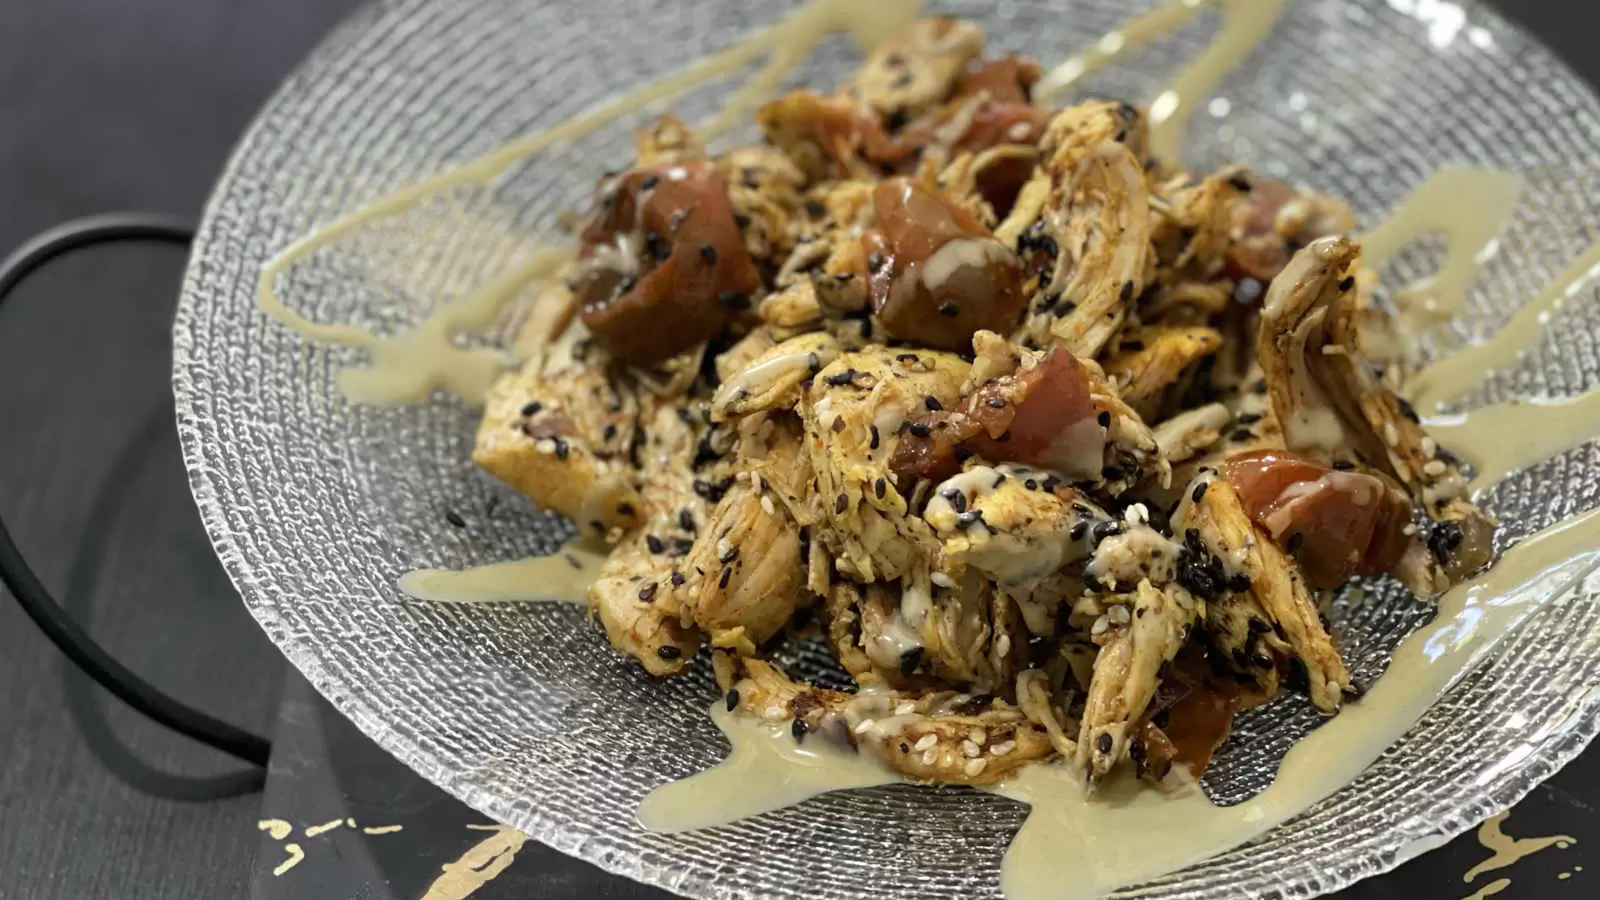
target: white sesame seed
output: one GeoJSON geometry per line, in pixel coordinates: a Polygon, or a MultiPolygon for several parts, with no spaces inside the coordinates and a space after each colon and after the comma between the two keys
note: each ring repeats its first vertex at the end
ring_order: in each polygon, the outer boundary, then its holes
{"type": "Polygon", "coordinates": [[[760,504],[762,508],[767,515],[772,516],[776,514],[775,507],[770,496],[762,494],[760,504]]]}
{"type": "Polygon", "coordinates": [[[1015,740],[1009,740],[995,744],[990,747],[990,754],[997,757],[1006,755],[1014,749],[1016,745],[1015,740]]]}
{"type": "Polygon", "coordinates": [[[864,719],[857,724],[853,730],[856,735],[864,734],[870,730],[875,726],[875,721],[871,719],[864,719]]]}
{"type": "Polygon", "coordinates": [[[1415,524],[1408,523],[1402,530],[1406,536],[1414,536],[1418,530],[1415,524]]]}
{"type": "Polygon", "coordinates": [[[1126,511],[1124,517],[1129,524],[1136,525],[1143,525],[1149,521],[1149,517],[1148,508],[1142,503],[1134,503],[1129,506],[1126,511]]]}
{"type": "Polygon", "coordinates": [[[941,572],[935,572],[931,574],[931,581],[936,585],[945,588],[953,588],[955,585],[955,581],[947,575],[941,572]]]}
{"type": "Polygon", "coordinates": [[[975,777],[983,772],[987,764],[987,760],[980,758],[968,760],[963,770],[968,777],[975,777]]]}
{"type": "Polygon", "coordinates": [[[986,742],[987,736],[986,730],[981,727],[973,727],[968,734],[968,739],[980,745],[986,742]]]}
{"type": "Polygon", "coordinates": [[[1011,640],[1007,634],[1001,634],[996,641],[996,651],[998,656],[1003,659],[1008,655],[1011,648],[1011,640]]]}
{"type": "Polygon", "coordinates": [[[766,708],[763,712],[763,717],[768,720],[780,720],[787,717],[784,708],[780,706],[773,705],[766,708]]]}
{"type": "Polygon", "coordinates": [[[982,748],[977,744],[969,740],[962,742],[962,749],[965,756],[969,758],[977,758],[982,752],[982,748]]]}
{"type": "Polygon", "coordinates": [[[1399,437],[1398,432],[1393,423],[1385,423],[1385,428],[1384,432],[1386,443],[1391,446],[1398,446],[1399,442],[1399,437]]]}
{"type": "Polygon", "coordinates": [[[1110,627],[1110,623],[1107,616],[1103,615],[1096,619],[1091,628],[1091,635],[1098,636],[1102,635],[1108,631],[1110,627]]]}
{"type": "Polygon", "coordinates": [[[1432,438],[1428,436],[1424,436],[1420,442],[1420,448],[1423,454],[1430,459],[1436,456],[1438,447],[1436,441],[1432,438]]]}
{"type": "Polygon", "coordinates": [[[926,766],[931,766],[938,760],[938,751],[934,749],[929,749],[922,754],[921,759],[922,764],[926,766]]]}
{"type": "Polygon", "coordinates": [[[925,751],[936,745],[938,741],[937,735],[932,733],[926,734],[915,743],[914,749],[918,751],[925,751]]]}
{"type": "Polygon", "coordinates": [[[900,716],[909,715],[915,712],[915,706],[914,702],[907,701],[900,704],[895,708],[894,713],[900,716]]]}
{"type": "Polygon", "coordinates": [[[1107,615],[1113,625],[1126,625],[1131,619],[1131,614],[1127,606],[1114,606],[1109,610],[1107,615]]]}
{"type": "Polygon", "coordinates": [[[1447,470],[1447,466],[1443,461],[1436,459],[1432,459],[1424,465],[1423,470],[1425,474],[1436,477],[1444,474],[1447,470]]]}

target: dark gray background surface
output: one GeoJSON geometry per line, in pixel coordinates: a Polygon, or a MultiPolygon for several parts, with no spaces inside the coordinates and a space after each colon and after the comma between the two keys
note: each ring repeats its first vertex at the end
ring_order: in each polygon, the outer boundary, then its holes
{"type": "MultiPolygon", "coordinates": [[[[439,867],[478,839],[464,824],[482,819],[441,796],[375,749],[294,679],[284,689],[284,665],[243,609],[212,555],[190,500],[171,424],[169,325],[182,254],[169,248],[124,247],[86,252],[33,278],[0,313],[0,511],[46,583],[63,594],[111,651],[159,686],[240,724],[285,738],[266,801],[271,813],[305,824],[336,816],[317,804],[408,824],[401,834],[366,838],[345,829],[322,838],[329,846],[280,880],[269,875],[282,851],[257,831],[261,796],[198,804],[153,797],[127,786],[124,777],[168,794],[177,789],[160,772],[211,775],[231,770],[231,762],[148,725],[82,686],[11,602],[0,602],[0,898],[168,900],[244,897],[280,898],[418,897],[439,867]],[[105,556],[98,572],[83,555],[98,548],[105,556]]],[[[143,207],[196,215],[234,140],[275,85],[355,0],[11,0],[0,14],[0,252],[62,219],[115,209],[143,207]]],[[[1577,847],[1541,854],[1508,871],[1515,881],[1500,897],[1593,896],[1600,856],[1600,760],[1593,751],[1519,806],[1507,830],[1517,834],[1571,834],[1577,847]],[[1587,857],[1591,871],[1556,880],[1587,857]]],[[[511,870],[474,899],[651,895],[530,843],[511,870]]],[[[1502,5],[1593,81],[1600,78],[1593,42],[1600,31],[1600,5],[1587,0],[1506,0],[1502,5]]],[[[1459,875],[1486,853],[1469,837],[1351,892],[1350,897],[1462,897],[1491,879],[1463,886],[1459,875]]]]}

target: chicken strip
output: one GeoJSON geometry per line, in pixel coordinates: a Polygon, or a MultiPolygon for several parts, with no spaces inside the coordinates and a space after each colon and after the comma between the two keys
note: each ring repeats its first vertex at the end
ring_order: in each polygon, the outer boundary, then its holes
{"type": "Polygon", "coordinates": [[[900,119],[913,118],[930,110],[950,96],[969,63],[982,53],[985,40],[983,30],[972,22],[944,17],[917,20],[900,32],[879,43],[856,72],[846,89],[847,93],[880,115],[900,119]]]}
{"type": "Polygon", "coordinates": [[[1111,350],[1104,364],[1105,373],[1117,387],[1122,400],[1130,406],[1146,421],[1159,421],[1163,410],[1176,407],[1190,384],[1195,366],[1218,349],[1223,343],[1222,334],[1205,326],[1146,326],[1125,331],[1111,350]]]}
{"type": "MultiPolygon", "coordinates": [[[[1208,593],[1214,594],[1224,590],[1251,594],[1265,615],[1265,625],[1292,650],[1304,668],[1311,702],[1319,711],[1336,712],[1350,686],[1350,676],[1321,619],[1315,603],[1293,559],[1257,529],[1241,503],[1237,492],[1227,480],[1202,476],[1173,515],[1173,527],[1187,534],[1192,530],[1207,551],[1220,561],[1220,570],[1212,569],[1204,558],[1190,571],[1209,581],[1221,581],[1208,593]]],[[[1243,645],[1246,659],[1245,671],[1279,661],[1266,659],[1241,642],[1238,634],[1231,630],[1222,634],[1230,653],[1243,645]]],[[[1277,649],[1275,644],[1255,644],[1256,649],[1277,649]]],[[[1247,623],[1246,632],[1261,631],[1260,627],[1247,623]]]]}
{"type": "Polygon", "coordinates": [[[1443,452],[1426,433],[1409,405],[1374,375],[1360,352],[1359,317],[1355,293],[1359,248],[1346,237],[1328,237],[1317,240],[1296,254],[1270,286],[1256,348],[1288,449],[1324,463],[1357,460],[1399,481],[1433,520],[1428,543],[1437,558],[1439,573],[1433,586],[1438,590],[1464,578],[1489,560],[1494,522],[1466,498],[1466,480],[1453,456],[1443,452]]]}
{"type": "Polygon", "coordinates": [[[604,352],[593,345],[585,328],[574,321],[556,342],[528,360],[520,371],[501,376],[491,390],[477,434],[473,457],[477,464],[542,505],[570,518],[587,534],[613,540],[642,523],[643,506],[628,452],[639,430],[641,407],[637,391],[627,380],[610,378],[604,352]]]}
{"type": "Polygon", "coordinates": [[[1048,758],[1056,752],[1044,730],[1032,724],[1020,710],[1000,699],[952,692],[909,694],[882,689],[866,690],[854,695],[796,683],[767,661],[718,653],[714,657],[716,675],[730,709],[776,723],[788,721],[797,741],[827,739],[874,755],[895,770],[917,780],[979,785],[998,783],[1028,763],[1048,758]]]}
{"type": "Polygon", "coordinates": [[[1129,603],[1108,604],[1106,612],[1092,625],[1092,635],[1101,648],[1096,659],[1077,743],[1075,763],[1092,778],[1104,777],[1128,752],[1130,738],[1135,736],[1156,691],[1161,667],[1176,656],[1196,618],[1200,604],[1182,587],[1173,583],[1159,589],[1148,580],[1139,581],[1129,603]]]}

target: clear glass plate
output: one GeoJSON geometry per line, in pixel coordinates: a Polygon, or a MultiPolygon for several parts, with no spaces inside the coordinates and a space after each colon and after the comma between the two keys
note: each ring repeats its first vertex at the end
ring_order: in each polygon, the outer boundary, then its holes
{"type": "MultiPolygon", "coordinates": [[[[336,373],[361,355],[313,348],[257,311],[253,288],[264,260],[321,221],[692,60],[793,7],[783,0],[555,3],[526,0],[416,0],[371,6],[338,30],[285,84],[246,134],[212,197],[190,264],[174,333],[176,406],[194,493],[220,557],[269,637],[346,716],[421,774],[485,813],[607,869],[689,895],[709,897],[997,896],[999,860],[1025,808],[972,790],[893,787],[830,796],[726,828],[671,837],[641,832],[633,812],[648,789],[716,763],[727,746],[703,713],[713,690],[707,670],[660,684],[609,651],[597,626],[572,606],[457,608],[403,601],[394,583],[410,567],[475,565],[555,548],[569,526],[500,488],[468,462],[475,417],[462,403],[442,398],[400,409],[351,406],[336,391],[336,373]]],[[[1273,35],[1194,117],[1188,161],[1203,167],[1236,160],[1350,200],[1368,226],[1432,169],[1454,162],[1513,169],[1527,180],[1526,197],[1475,287],[1468,317],[1429,339],[1430,351],[1491,331],[1598,235],[1600,117],[1595,97],[1547,51],[1478,4],[1391,0],[1291,0],[1273,35]]],[[[1600,595],[1588,584],[1532,616],[1353,785],[1259,841],[1125,894],[1139,897],[1314,896],[1383,870],[1508,806],[1583,748],[1600,722],[1600,595]]],[[[363,230],[301,264],[281,286],[293,306],[316,318],[394,329],[419,320],[432,301],[485,283],[578,205],[601,170],[628,161],[627,122],[523,164],[489,186],[461,190],[363,230]]],[[[1144,5],[1112,0],[962,2],[937,7],[985,23],[993,46],[1057,62],[1144,5]]],[[[1508,479],[1485,498],[1508,540],[1600,503],[1600,455],[1590,445],[1508,479]]],[[[1478,399],[1575,392],[1598,379],[1600,306],[1585,296],[1569,303],[1519,369],[1493,378],[1478,399]]],[[[1207,781],[1215,797],[1237,800],[1264,786],[1288,743],[1315,719],[1288,700],[1242,722],[1207,781]]],[[[1334,624],[1358,680],[1377,677],[1397,640],[1427,617],[1427,610],[1380,584],[1338,604],[1334,624]]],[[[1209,11],[1170,40],[1138,52],[1085,86],[1095,94],[1145,100],[1207,39],[1218,17],[1209,11]]],[[[799,77],[830,85],[856,58],[842,37],[823,46],[799,77]]],[[[1425,243],[1390,266],[1391,284],[1428,273],[1440,247],[1425,243]]],[[[702,89],[676,106],[688,121],[712,109],[721,89],[702,89]]]]}

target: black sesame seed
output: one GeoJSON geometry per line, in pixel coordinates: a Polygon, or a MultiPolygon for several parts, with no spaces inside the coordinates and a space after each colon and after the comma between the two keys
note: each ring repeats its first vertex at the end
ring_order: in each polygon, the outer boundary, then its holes
{"type": "Polygon", "coordinates": [[[966,511],[968,503],[964,492],[956,488],[951,488],[943,495],[947,499],[958,514],[966,511]]]}
{"type": "Polygon", "coordinates": [[[942,403],[934,397],[930,395],[924,398],[924,405],[927,410],[932,411],[940,411],[944,409],[942,403]]]}
{"type": "Polygon", "coordinates": [[[797,742],[803,741],[808,729],[807,721],[802,718],[797,717],[792,721],[791,731],[794,738],[797,742]]]}
{"type": "Polygon", "coordinates": [[[944,301],[939,303],[936,307],[937,312],[942,316],[949,317],[957,317],[960,313],[960,309],[958,305],[951,301],[944,301]]]}
{"type": "Polygon", "coordinates": [[[1297,554],[1303,545],[1304,541],[1304,534],[1301,532],[1295,532],[1287,538],[1286,547],[1287,551],[1292,555],[1297,554]]]}
{"type": "Polygon", "coordinates": [[[718,294],[717,299],[718,304],[728,309],[739,310],[749,309],[751,305],[750,299],[747,295],[734,291],[726,291],[718,294]]]}
{"type": "Polygon", "coordinates": [[[561,438],[555,438],[555,454],[558,460],[565,461],[568,459],[570,451],[567,441],[561,438]]]}
{"type": "Polygon", "coordinates": [[[1108,411],[1102,411],[1097,416],[1097,421],[1101,427],[1109,427],[1111,423],[1111,413],[1108,411]]]}
{"type": "Polygon", "coordinates": [[[1123,533],[1125,529],[1122,522],[1115,520],[1102,520],[1093,525],[1093,541],[1098,544],[1106,539],[1123,533]]]}
{"type": "Polygon", "coordinates": [[[740,695],[737,689],[730,689],[725,696],[725,707],[728,712],[732,712],[738,707],[740,700],[740,695]]]}
{"type": "Polygon", "coordinates": [[[807,356],[808,368],[813,375],[820,371],[821,363],[818,354],[814,352],[810,352],[807,356]]]}
{"type": "Polygon", "coordinates": [[[658,586],[654,581],[642,587],[638,592],[638,599],[643,602],[648,602],[652,600],[658,590],[658,586]]]}
{"type": "Polygon", "coordinates": [[[831,386],[844,386],[852,383],[857,374],[855,369],[851,368],[827,377],[824,381],[831,386]]]}
{"type": "Polygon", "coordinates": [[[1238,174],[1234,174],[1227,179],[1227,184],[1237,190],[1244,193],[1248,193],[1253,190],[1253,186],[1249,180],[1242,175],[1238,174]]]}
{"type": "Polygon", "coordinates": [[[736,546],[731,546],[720,554],[718,558],[720,563],[726,565],[734,561],[740,555],[740,549],[736,546]]]}
{"type": "Polygon", "coordinates": [[[1054,315],[1059,318],[1063,318],[1077,309],[1077,303],[1070,301],[1061,301],[1055,308],[1054,315]]]}
{"type": "Polygon", "coordinates": [[[718,585],[719,589],[725,589],[728,585],[730,581],[732,572],[732,568],[724,568],[722,571],[718,581],[718,585]]]}
{"type": "Polygon", "coordinates": [[[909,432],[918,438],[925,438],[929,437],[931,433],[931,429],[928,424],[921,422],[913,422],[908,425],[909,432]]]}
{"type": "Polygon", "coordinates": [[[1342,292],[1348,292],[1355,284],[1355,276],[1347,276],[1339,282],[1338,288],[1342,292]]]}
{"type": "Polygon", "coordinates": [[[1005,408],[1007,404],[1005,399],[1000,397],[991,397],[986,400],[986,406],[995,409],[1001,409],[1005,408]]]}
{"type": "Polygon", "coordinates": [[[617,431],[616,424],[607,424],[603,429],[602,434],[603,440],[608,441],[612,440],[616,437],[617,431]]]}
{"type": "MultiPolygon", "coordinates": [[[[1248,576],[1243,573],[1235,573],[1229,577],[1227,584],[1228,589],[1236,593],[1242,593],[1250,590],[1251,586],[1251,582],[1248,576]]],[[[1259,620],[1251,620],[1252,631],[1259,620]]]]}
{"type": "Polygon", "coordinates": [[[878,252],[871,252],[867,259],[869,271],[875,272],[883,266],[885,260],[882,254],[878,252]]]}
{"type": "Polygon", "coordinates": [[[879,477],[875,480],[874,487],[875,494],[878,499],[883,499],[886,495],[887,486],[885,478],[879,477]]]}
{"type": "Polygon", "coordinates": [[[917,669],[921,662],[924,654],[924,648],[919,646],[906,650],[900,654],[899,663],[899,670],[903,677],[908,677],[917,669]]]}
{"type": "Polygon", "coordinates": [[[528,417],[537,414],[542,408],[542,403],[536,401],[528,403],[521,408],[521,416],[528,417]]]}
{"type": "Polygon", "coordinates": [[[958,445],[954,450],[954,455],[958,463],[963,463],[973,455],[973,451],[965,445],[958,445]]]}
{"type": "Polygon", "coordinates": [[[1240,428],[1231,433],[1230,440],[1234,442],[1246,442],[1254,439],[1255,435],[1251,430],[1244,428],[1240,428]]]}
{"type": "Polygon", "coordinates": [[[715,265],[718,259],[718,255],[714,246],[708,243],[700,245],[699,251],[702,258],[707,265],[715,265]]]}
{"type": "Polygon", "coordinates": [[[675,587],[680,587],[686,582],[686,578],[681,572],[673,571],[669,579],[670,583],[675,587]]]}
{"type": "Polygon", "coordinates": [[[1241,413],[1236,418],[1240,424],[1253,424],[1259,421],[1263,417],[1257,413],[1241,413]]]}
{"type": "Polygon", "coordinates": [[[1198,503],[1202,500],[1206,493],[1208,488],[1208,482],[1201,482],[1195,486],[1192,492],[1191,497],[1192,502],[1198,503]]]}
{"type": "Polygon", "coordinates": [[[870,437],[869,444],[869,449],[874,450],[880,448],[881,436],[878,428],[875,424],[869,426],[869,433],[870,437]]]}
{"type": "Polygon", "coordinates": [[[958,515],[957,522],[958,526],[964,528],[970,528],[979,525],[986,525],[983,516],[982,510],[972,509],[958,515]]]}
{"type": "Polygon", "coordinates": [[[653,534],[646,535],[646,544],[649,552],[655,554],[663,552],[665,546],[662,540],[657,536],[653,534]]]}
{"type": "Polygon", "coordinates": [[[1336,470],[1345,471],[1351,470],[1355,467],[1353,462],[1346,460],[1334,460],[1331,467],[1336,470]]]}
{"type": "Polygon", "coordinates": [[[848,505],[848,501],[847,497],[843,492],[837,495],[834,506],[834,510],[835,514],[843,514],[848,505]]]}
{"type": "Polygon", "coordinates": [[[682,657],[682,652],[680,648],[674,645],[663,645],[657,649],[657,656],[664,660],[674,660],[682,657]]]}
{"type": "Polygon", "coordinates": [[[1114,465],[1106,466],[1102,469],[1102,477],[1107,481],[1118,481],[1125,477],[1125,471],[1119,467],[1114,465]]]}
{"type": "Polygon", "coordinates": [[[641,180],[640,185],[641,190],[647,191],[652,190],[659,184],[659,176],[655,174],[648,174],[641,180]]]}
{"type": "Polygon", "coordinates": [[[1037,480],[1030,478],[1024,480],[1024,487],[1030,491],[1036,491],[1039,486],[1037,480]]]}
{"type": "Polygon", "coordinates": [[[1101,754],[1106,754],[1110,752],[1113,746],[1114,740],[1112,736],[1108,733],[1101,733],[1096,740],[1096,749],[1101,754]]]}
{"type": "Polygon", "coordinates": [[[1119,297],[1122,302],[1128,302],[1133,298],[1135,284],[1131,281],[1125,281],[1122,285],[1119,293],[1119,297]]]}
{"type": "Polygon", "coordinates": [[[671,255],[671,248],[669,243],[656,233],[650,232],[645,235],[645,250],[648,255],[657,260],[663,260],[671,255]]]}

